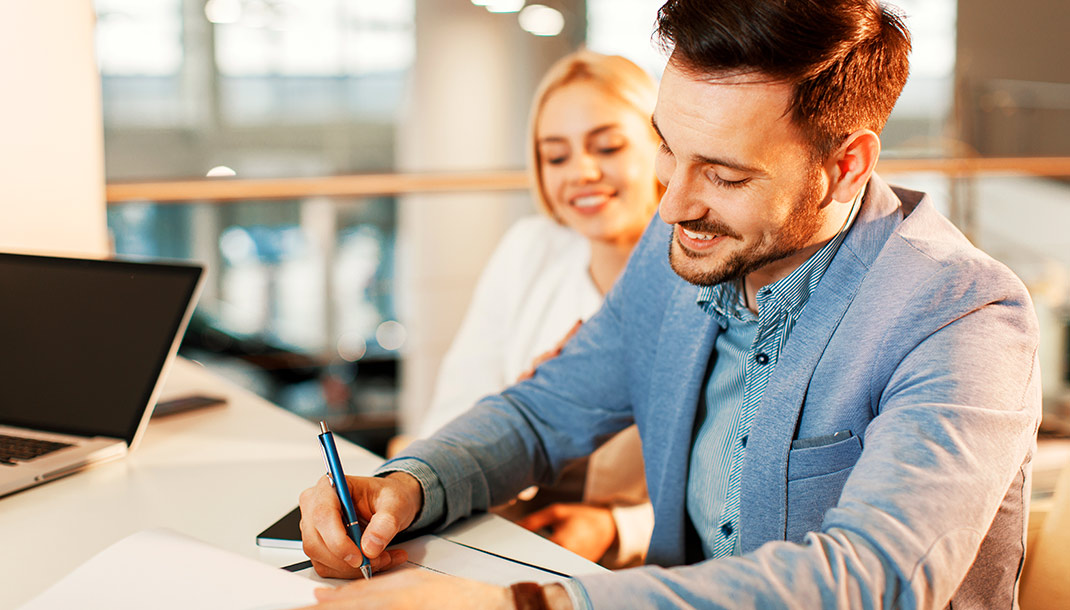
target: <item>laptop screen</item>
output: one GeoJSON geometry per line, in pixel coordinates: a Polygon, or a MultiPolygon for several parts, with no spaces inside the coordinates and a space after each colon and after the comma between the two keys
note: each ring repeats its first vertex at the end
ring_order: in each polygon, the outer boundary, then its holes
{"type": "Polygon", "coordinates": [[[201,272],[200,266],[76,259],[8,254],[0,254],[0,424],[78,435],[122,438],[131,444],[195,292],[201,272]]]}

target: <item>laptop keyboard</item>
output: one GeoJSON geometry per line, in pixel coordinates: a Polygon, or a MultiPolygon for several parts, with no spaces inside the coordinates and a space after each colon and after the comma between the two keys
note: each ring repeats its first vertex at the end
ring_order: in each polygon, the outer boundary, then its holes
{"type": "Polygon", "coordinates": [[[70,444],[0,434],[0,464],[9,465],[15,465],[15,460],[30,460],[45,454],[70,446],[70,444]]]}

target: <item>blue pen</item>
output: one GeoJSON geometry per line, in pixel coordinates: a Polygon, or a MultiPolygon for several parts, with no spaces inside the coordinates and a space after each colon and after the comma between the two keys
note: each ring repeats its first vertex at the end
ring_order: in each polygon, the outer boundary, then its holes
{"type": "MultiPolygon", "coordinates": [[[[362,534],[357,514],[344,474],[333,436],[325,422],[320,422],[321,433],[318,437],[321,444],[328,477],[338,496],[342,508],[346,529],[350,537],[359,549],[362,534]]],[[[365,579],[370,579],[372,574],[370,562],[361,549],[362,561],[360,570],[365,579]]]]}

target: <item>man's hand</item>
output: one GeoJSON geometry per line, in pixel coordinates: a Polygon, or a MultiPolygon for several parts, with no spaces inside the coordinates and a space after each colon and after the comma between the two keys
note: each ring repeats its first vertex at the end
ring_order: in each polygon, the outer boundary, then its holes
{"type": "Polygon", "coordinates": [[[546,507],[520,520],[518,524],[532,531],[549,530],[549,540],[591,561],[597,562],[602,558],[617,539],[616,526],[610,508],[581,504],[570,504],[558,503],[546,507]]]}
{"type": "Polygon", "coordinates": [[[360,518],[367,521],[367,526],[363,528],[360,550],[349,538],[343,525],[341,509],[337,495],[325,475],[315,485],[300,494],[301,521],[300,525],[304,551],[321,577],[354,578],[360,576],[361,548],[370,561],[374,572],[381,572],[404,562],[407,557],[403,550],[383,552],[395,535],[413,522],[422,505],[423,494],[418,481],[410,475],[398,472],[382,478],[346,477],[360,518]]]}
{"type": "MultiPolygon", "coordinates": [[[[514,610],[513,594],[510,589],[461,578],[414,569],[366,580],[357,581],[336,589],[316,589],[317,605],[303,610],[348,610],[352,609],[371,610],[381,609],[402,610],[423,610],[430,607],[439,610],[514,610]]],[[[549,607],[553,610],[572,610],[572,605],[567,592],[562,586],[554,584],[543,588],[549,607]]]]}

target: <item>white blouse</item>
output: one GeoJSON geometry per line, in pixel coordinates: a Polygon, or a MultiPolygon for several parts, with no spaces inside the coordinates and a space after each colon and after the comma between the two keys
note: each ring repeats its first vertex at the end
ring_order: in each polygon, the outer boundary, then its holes
{"type": "Polygon", "coordinates": [[[555,347],[577,321],[587,319],[599,309],[603,299],[589,275],[590,249],[586,238],[544,216],[522,218],[508,230],[481,275],[463,322],[440,367],[431,404],[420,427],[419,436],[426,437],[471,407],[482,397],[500,391],[515,382],[520,374],[529,369],[536,357],[555,347]]]}

